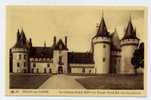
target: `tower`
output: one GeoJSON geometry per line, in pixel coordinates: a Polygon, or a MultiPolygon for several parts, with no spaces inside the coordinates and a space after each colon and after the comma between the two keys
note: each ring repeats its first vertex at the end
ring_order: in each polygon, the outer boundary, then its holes
{"type": "Polygon", "coordinates": [[[125,31],[124,37],[122,38],[121,43],[121,62],[120,73],[126,74],[130,74],[134,73],[134,67],[131,63],[131,59],[135,50],[137,47],[139,43],[139,40],[136,35],[136,31],[133,27],[131,19],[131,17],[130,17],[127,27],[125,31]]]}
{"type": "Polygon", "coordinates": [[[105,23],[104,17],[102,17],[100,24],[98,27],[97,33],[92,39],[93,55],[95,57],[93,57],[95,65],[95,73],[98,74],[102,74],[109,73],[110,59],[110,47],[111,39],[105,23]]]}
{"type": "Polygon", "coordinates": [[[21,72],[26,73],[28,72],[28,48],[27,41],[23,30],[23,28],[20,34],[19,29],[17,33],[17,37],[16,44],[12,47],[14,48],[11,48],[12,57],[11,61],[12,59],[12,71],[13,73],[17,73],[21,72]]]}
{"type": "Polygon", "coordinates": [[[53,69],[56,69],[52,72],[57,73],[68,73],[68,65],[67,61],[68,63],[67,59],[68,60],[67,58],[68,54],[67,56],[68,52],[67,54],[68,50],[67,45],[66,46],[67,41],[67,37],[65,37],[65,43],[61,40],[63,39],[59,39],[57,43],[56,41],[56,45],[54,46],[53,55],[53,63],[55,68],[53,69]]]}
{"type": "Polygon", "coordinates": [[[121,54],[120,41],[118,34],[116,30],[117,29],[115,29],[111,36],[111,50],[110,65],[110,73],[119,73],[120,65],[121,54]]]}

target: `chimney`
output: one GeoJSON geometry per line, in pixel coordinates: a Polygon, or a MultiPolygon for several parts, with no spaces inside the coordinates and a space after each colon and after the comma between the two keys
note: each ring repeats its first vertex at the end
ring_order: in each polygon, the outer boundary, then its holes
{"type": "Polygon", "coordinates": [[[54,47],[56,44],[56,36],[54,36],[53,43],[54,47]]]}
{"type": "Polygon", "coordinates": [[[65,45],[67,48],[67,36],[65,36],[65,45]]]}

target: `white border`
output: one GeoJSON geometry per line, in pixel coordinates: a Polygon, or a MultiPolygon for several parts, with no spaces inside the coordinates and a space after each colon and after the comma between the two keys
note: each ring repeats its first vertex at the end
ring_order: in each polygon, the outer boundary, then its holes
{"type": "Polygon", "coordinates": [[[82,99],[89,100],[101,100],[99,99],[106,100],[151,100],[151,85],[148,84],[151,84],[151,77],[150,79],[151,73],[151,63],[149,60],[151,57],[151,53],[148,51],[151,51],[151,37],[150,33],[151,27],[151,11],[150,13],[151,7],[151,1],[149,0],[0,0],[0,100],[39,100],[43,99],[48,100],[52,99],[59,100],[64,100],[62,99],[69,100],[84,100],[82,99]],[[148,46],[145,47],[147,47],[148,55],[148,63],[147,82],[147,96],[145,97],[49,97],[31,96],[19,96],[21,97],[15,96],[9,96],[11,97],[5,96],[5,71],[5,52],[9,52],[7,51],[5,51],[5,21],[6,23],[5,16],[5,6],[7,5],[114,5],[135,6],[133,5],[140,6],[148,6],[148,46]]]}

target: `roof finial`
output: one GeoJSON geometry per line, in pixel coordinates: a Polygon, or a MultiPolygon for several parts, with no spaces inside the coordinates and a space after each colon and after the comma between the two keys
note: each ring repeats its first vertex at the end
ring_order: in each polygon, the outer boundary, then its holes
{"type": "Polygon", "coordinates": [[[21,28],[21,33],[24,33],[23,26],[21,28]]]}
{"type": "Polygon", "coordinates": [[[131,22],[132,17],[130,12],[129,17],[129,22],[131,22]]]}
{"type": "Polygon", "coordinates": [[[104,16],[104,12],[102,8],[102,19],[104,16]]]}

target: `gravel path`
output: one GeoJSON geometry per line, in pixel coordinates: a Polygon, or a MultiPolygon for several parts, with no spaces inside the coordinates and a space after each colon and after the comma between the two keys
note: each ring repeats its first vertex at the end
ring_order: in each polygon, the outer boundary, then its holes
{"type": "Polygon", "coordinates": [[[84,87],[74,79],[77,78],[77,77],[65,75],[61,74],[62,75],[55,75],[51,77],[40,86],[39,89],[84,89],[84,87]]]}

